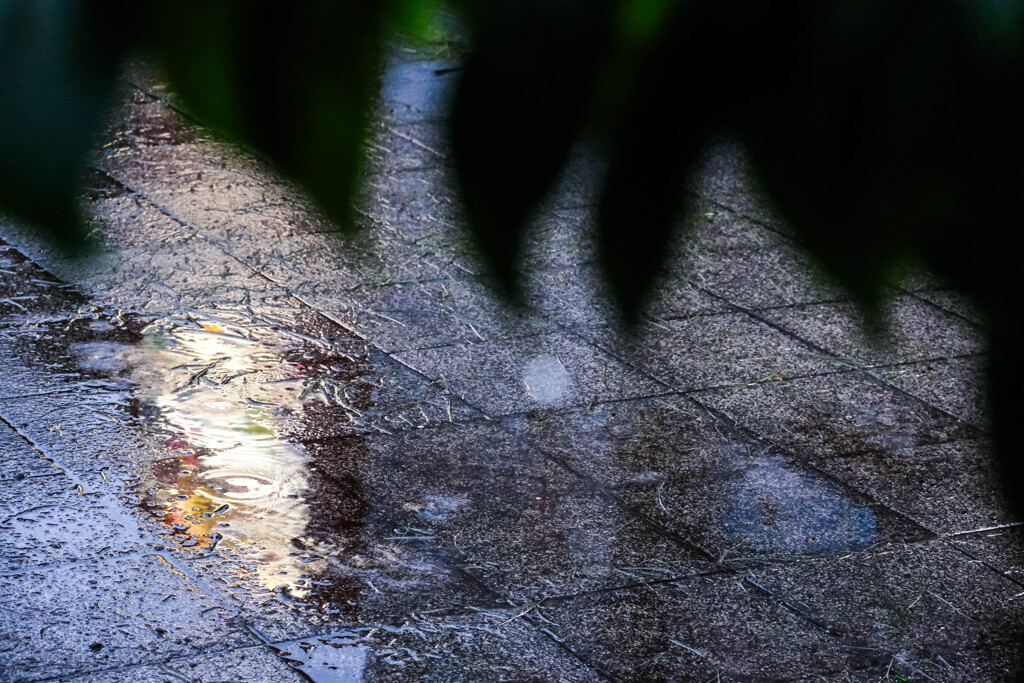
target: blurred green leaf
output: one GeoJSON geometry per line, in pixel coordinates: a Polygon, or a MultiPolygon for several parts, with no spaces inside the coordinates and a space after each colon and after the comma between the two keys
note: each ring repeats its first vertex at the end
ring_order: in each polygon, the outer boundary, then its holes
{"type": "Polygon", "coordinates": [[[400,0],[396,6],[394,23],[396,30],[409,40],[416,44],[436,44],[446,42],[449,37],[443,24],[443,10],[438,0],[400,0]]]}
{"type": "MultiPolygon", "coordinates": [[[[710,136],[725,131],[745,144],[764,187],[809,251],[869,309],[886,292],[899,265],[915,258],[976,299],[993,318],[993,402],[1001,451],[1008,455],[1021,368],[1016,352],[1024,335],[1016,314],[1021,299],[1015,199],[1024,185],[1024,105],[1024,2],[1018,0],[799,1],[772,4],[738,0],[460,0],[459,6],[471,29],[471,47],[453,104],[449,128],[458,180],[472,234],[507,292],[515,292],[523,227],[557,180],[582,133],[606,153],[607,171],[600,198],[598,235],[608,278],[628,318],[635,318],[679,226],[683,183],[710,136]]],[[[439,0],[364,2],[183,1],[146,3],[9,0],[0,5],[0,207],[34,223],[58,244],[82,245],[76,206],[80,175],[115,84],[118,66],[136,49],[154,56],[167,68],[174,89],[197,119],[263,154],[306,189],[336,223],[347,225],[384,44],[395,30],[424,43],[447,44],[439,0]]]]}
{"type": "Polygon", "coordinates": [[[568,0],[552,3],[536,0],[497,0],[478,6],[475,46],[466,64],[451,111],[450,131],[461,196],[475,240],[507,293],[515,293],[518,260],[525,222],[559,175],[580,132],[610,36],[607,6],[598,1],[568,0]]]}
{"type": "MultiPolygon", "coordinates": [[[[705,97],[707,71],[694,67],[706,46],[699,32],[704,29],[701,14],[691,14],[681,5],[663,19],[658,42],[648,49],[630,82],[629,97],[612,133],[607,174],[600,198],[598,221],[598,234],[606,276],[626,321],[635,323],[649,291],[661,271],[673,237],[680,226],[680,212],[683,207],[684,181],[691,173],[707,141],[721,119],[720,103],[705,97]],[[677,101],[671,94],[680,74],[686,73],[686,98],[677,101]]],[[[664,4],[638,3],[648,11],[666,12],[664,4]]]]}
{"type": "Polygon", "coordinates": [[[266,0],[215,3],[195,1],[159,3],[156,12],[158,29],[154,37],[156,54],[188,108],[199,120],[260,152],[309,192],[329,217],[342,227],[350,226],[350,202],[360,170],[360,153],[375,89],[385,31],[394,5],[388,2],[319,2],[283,3],[266,0]]]}
{"type": "Polygon", "coordinates": [[[92,148],[115,82],[117,67],[131,40],[112,29],[103,7],[68,1],[35,2],[28,0],[10,0],[0,4],[0,184],[0,207],[37,225],[52,242],[72,252],[85,246],[84,235],[77,209],[77,190],[88,153],[92,148]]]}

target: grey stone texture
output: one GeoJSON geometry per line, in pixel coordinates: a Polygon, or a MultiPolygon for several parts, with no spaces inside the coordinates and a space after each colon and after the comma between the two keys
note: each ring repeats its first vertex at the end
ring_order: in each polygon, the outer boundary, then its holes
{"type": "Polygon", "coordinates": [[[985,319],[975,308],[928,274],[915,270],[893,285],[886,327],[871,336],[855,303],[809,263],[782,217],[761,196],[742,150],[731,141],[713,145],[689,186],[691,204],[664,276],[636,328],[623,335],[603,285],[593,232],[600,164],[582,147],[532,222],[522,262],[523,306],[509,307],[495,295],[463,229],[442,117],[458,64],[402,50],[387,61],[366,156],[367,176],[355,204],[361,234],[343,240],[302,193],[252,154],[223,142],[179,112],[156,75],[132,70],[81,199],[98,248],[89,260],[68,259],[22,224],[0,221],[0,680],[89,682],[358,680],[1009,681],[1024,634],[1024,527],[1008,502],[992,452],[985,395],[985,319]]]}

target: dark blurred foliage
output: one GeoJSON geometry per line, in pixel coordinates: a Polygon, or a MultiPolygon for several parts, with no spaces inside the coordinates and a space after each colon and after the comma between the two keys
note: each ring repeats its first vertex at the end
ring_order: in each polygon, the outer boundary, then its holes
{"type": "Polygon", "coordinates": [[[94,141],[93,136],[102,125],[108,98],[114,87],[124,53],[118,49],[108,49],[95,38],[103,32],[95,23],[101,18],[78,3],[0,1],[0,209],[29,219],[54,241],[67,245],[76,242],[81,233],[76,207],[84,161],[94,141]]]}
{"type": "Polygon", "coordinates": [[[154,30],[149,44],[190,112],[207,125],[261,151],[316,198],[322,209],[341,226],[350,225],[349,206],[359,175],[360,153],[391,9],[387,2],[211,2],[200,0],[152,4],[154,30]]]}
{"type": "MultiPolygon", "coordinates": [[[[600,196],[598,236],[609,282],[626,320],[635,320],[679,226],[687,195],[681,190],[709,141],[724,134],[743,142],[765,190],[814,257],[872,311],[903,263],[919,261],[985,309],[991,321],[991,392],[997,435],[1012,487],[1024,485],[1024,460],[1014,457],[1022,340],[1016,198],[1024,186],[1024,3],[1020,0],[798,0],[784,3],[720,0],[463,0],[453,3],[468,29],[470,45],[449,120],[456,170],[473,237],[507,292],[513,292],[525,223],[558,177],[578,140],[596,141],[608,164],[600,196]]],[[[54,240],[77,241],[74,208],[80,169],[115,86],[119,63],[139,53],[163,64],[175,90],[199,120],[260,151],[308,191],[342,227],[359,174],[359,149],[373,98],[385,39],[397,33],[430,34],[431,0],[380,0],[373,2],[94,2],[5,0],[0,12],[0,208],[34,222],[54,240]]]]}
{"type": "MultiPolygon", "coordinates": [[[[454,0],[470,39],[449,121],[460,194],[474,237],[505,290],[513,293],[524,225],[561,173],[574,146],[584,137],[604,153],[607,169],[600,195],[599,238],[609,280],[626,320],[635,319],[686,208],[683,186],[710,140],[725,134],[745,144],[767,192],[816,258],[866,305],[875,303],[901,264],[916,258],[990,309],[1002,310],[1002,297],[1015,286],[1013,249],[999,247],[1013,221],[1012,198],[1022,179],[1019,86],[1024,78],[1024,2],[1017,0],[797,1],[778,5],[741,0],[454,0]]],[[[77,230],[74,206],[81,169],[114,92],[119,66],[138,54],[160,63],[189,113],[223,134],[255,148],[305,188],[341,228],[346,226],[385,42],[399,32],[438,38],[433,0],[385,0],[377,2],[163,2],[6,0],[0,6],[0,206],[62,240],[77,230]]]]}
{"type": "Polygon", "coordinates": [[[472,54],[467,62],[452,106],[450,132],[462,200],[479,247],[508,294],[515,295],[518,260],[523,232],[531,213],[556,182],[587,119],[592,98],[614,32],[610,20],[613,3],[608,0],[499,0],[480,3],[473,15],[477,27],[472,54]]]}

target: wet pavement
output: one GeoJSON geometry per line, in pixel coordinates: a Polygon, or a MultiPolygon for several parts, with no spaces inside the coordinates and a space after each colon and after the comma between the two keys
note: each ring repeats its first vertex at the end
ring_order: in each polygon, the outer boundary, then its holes
{"type": "Polygon", "coordinates": [[[440,115],[457,70],[400,50],[388,63],[358,209],[363,236],[342,242],[302,195],[258,160],[214,139],[180,112],[157,80],[133,71],[82,200],[101,251],[88,260],[66,259],[16,223],[0,220],[0,681],[360,681],[364,680],[999,681],[1010,678],[1024,634],[1024,527],[1010,514],[994,472],[983,386],[984,322],[970,304],[920,272],[893,287],[888,338],[870,339],[855,306],[816,272],[751,188],[740,151],[723,142],[693,182],[689,235],[637,335],[623,340],[601,294],[591,237],[596,167],[583,151],[535,220],[525,260],[526,309],[510,310],[494,299],[460,229],[440,115]]]}

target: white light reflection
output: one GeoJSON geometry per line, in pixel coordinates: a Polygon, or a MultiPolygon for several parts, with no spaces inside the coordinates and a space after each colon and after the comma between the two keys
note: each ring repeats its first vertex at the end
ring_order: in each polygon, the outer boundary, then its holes
{"type": "Polygon", "coordinates": [[[569,391],[572,381],[567,370],[557,357],[550,355],[540,355],[531,359],[526,366],[523,373],[523,381],[531,398],[544,407],[554,407],[561,404],[569,391]]]}
{"type": "Polygon", "coordinates": [[[273,348],[218,323],[200,321],[193,327],[155,326],[145,331],[142,344],[130,353],[131,378],[138,382],[137,397],[161,410],[156,429],[165,438],[171,459],[156,464],[141,485],[145,499],[183,545],[213,546],[219,535],[248,549],[248,559],[258,560],[255,569],[260,584],[267,589],[289,586],[292,597],[304,598],[304,589],[294,581],[314,568],[295,561],[292,539],[303,535],[309,520],[309,507],[303,496],[308,484],[306,469],[308,455],[302,446],[281,439],[275,428],[274,409],[300,410],[301,379],[295,365],[283,360],[284,348],[273,348]]]}

